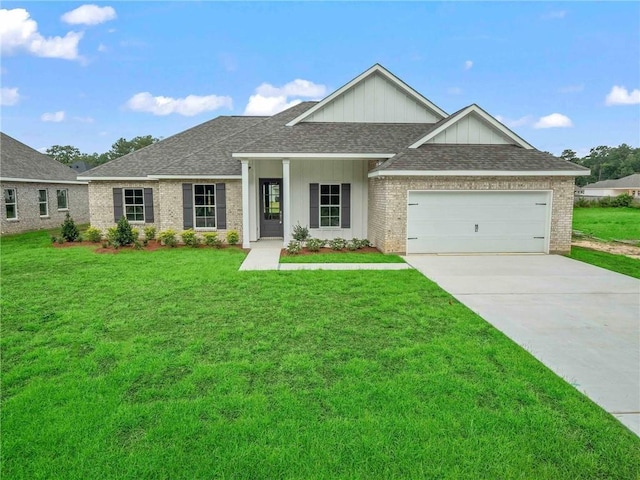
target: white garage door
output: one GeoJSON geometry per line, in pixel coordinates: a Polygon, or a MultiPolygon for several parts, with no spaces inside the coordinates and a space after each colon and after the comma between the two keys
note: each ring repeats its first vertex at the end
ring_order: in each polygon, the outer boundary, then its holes
{"type": "Polygon", "coordinates": [[[550,227],[551,196],[549,191],[503,191],[499,192],[475,191],[442,192],[432,191],[409,191],[408,195],[407,218],[407,253],[504,253],[547,252],[550,227]]]}

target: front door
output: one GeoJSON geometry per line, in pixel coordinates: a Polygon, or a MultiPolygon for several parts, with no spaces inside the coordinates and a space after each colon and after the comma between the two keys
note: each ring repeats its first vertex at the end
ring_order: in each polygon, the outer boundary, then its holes
{"type": "Polygon", "coordinates": [[[283,237],[282,206],[281,187],[282,179],[260,179],[260,234],[261,238],[270,237],[283,237]]]}

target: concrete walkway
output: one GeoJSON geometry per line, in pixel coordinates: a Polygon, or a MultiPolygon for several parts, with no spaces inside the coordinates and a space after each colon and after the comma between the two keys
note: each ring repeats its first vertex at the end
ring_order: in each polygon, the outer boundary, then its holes
{"type": "Polygon", "coordinates": [[[279,264],[280,251],[283,247],[283,242],[280,240],[261,240],[257,242],[251,242],[251,250],[242,264],[239,270],[245,271],[270,270],[281,270],[285,271],[304,270],[396,270],[411,269],[412,267],[405,263],[299,263],[279,264]]]}
{"type": "Polygon", "coordinates": [[[557,374],[617,418],[632,431],[640,436],[640,280],[556,255],[488,255],[466,256],[408,255],[405,260],[528,351],[557,374]]]}

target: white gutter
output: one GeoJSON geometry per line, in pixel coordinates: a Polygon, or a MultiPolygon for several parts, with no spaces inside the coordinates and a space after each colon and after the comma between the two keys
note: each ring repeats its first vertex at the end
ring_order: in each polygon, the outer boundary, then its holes
{"type": "Polygon", "coordinates": [[[396,155],[396,153],[233,153],[232,158],[258,159],[387,159],[396,155]]]}
{"type": "MultiPolygon", "coordinates": [[[[11,182],[34,183],[44,183],[67,184],[74,184],[85,185],[88,183],[83,181],[60,180],[34,179],[20,178],[4,177],[0,177],[0,182],[11,182]]],[[[81,180],[80,177],[77,179],[81,180]]]]}
{"type": "Polygon", "coordinates": [[[479,176],[516,176],[535,177],[544,176],[585,176],[590,175],[590,171],[577,171],[573,170],[563,171],[559,170],[551,171],[515,171],[493,170],[401,170],[381,170],[370,172],[367,177],[372,178],[390,176],[479,176]]]}

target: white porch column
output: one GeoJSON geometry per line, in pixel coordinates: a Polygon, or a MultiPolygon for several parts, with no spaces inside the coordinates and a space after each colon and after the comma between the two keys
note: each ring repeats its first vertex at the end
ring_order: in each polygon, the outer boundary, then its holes
{"type": "Polygon", "coordinates": [[[283,224],[283,240],[285,245],[289,244],[291,232],[291,207],[290,184],[290,159],[282,159],[282,173],[283,177],[282,184],[282,191],[281,193],[282,197],[281,204],[282,202],[283,224]]]}
{"type": "Polygon", "coordinates": [[[242,230],[243,228],[242,237],[242,244],[243,248],[250,248],[250,212],[249,205],[250,207],[249,194],[249,160],[241,159],[242,169],[242,230]]]}

